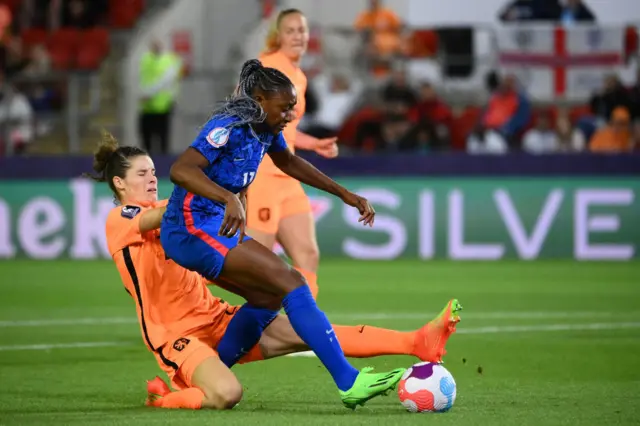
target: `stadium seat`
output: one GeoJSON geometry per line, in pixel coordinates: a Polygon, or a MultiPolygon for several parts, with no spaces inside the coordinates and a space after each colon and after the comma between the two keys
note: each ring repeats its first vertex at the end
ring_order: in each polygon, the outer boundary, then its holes
{"type": "Polygon", "coordinates": [[[72,61],[77,53],[80,40],[80,33],[78,30],[69,28],[62,28],[52,33],[48,41],[48,49],[55,69],[67,69],[72,66],[72,61]]]}
{"type": "Polygon", "coordinates": [[[451,145],[453,150],[463,151],[466,150],[466,139],[479,121],[483,110],[480,107],[468,107],[459,115],[453,119],[451,135],[451,145]]]}
{"type": "Polygon", "coordinates": [[[71,68],[71,61],[75,53],[63,47],[53,47],[49,49],[49,53],[51,60],[52,64],[52,68],[56,70],[66,70],[71,68]]]}
{"type": "Polygon", "coordinates": [[[375,120],[382,120],[382,113],[373,107],[364,107],[354,113],[346,119],[342,127],[338,133],[338,139],[343,143],[350,145],[355,143],[357,131],[360,124],[368,120],[374,121],[375,120]]]}
{"type": "Polygon", "coordinates": [[[98,68],[104,58],[108,53],[110,48],[109,35],[108,31],[103,28],[94,28],[81,32],[80,42],[78,47],[75,65],[78,69],[85,70],[94,70],[98,68]]]}
{"type": "Polygon", "coordinates": [[[71,50],[76,50],[81,40],[80,31],[76,29],[72,28],[62,28],[55,31],[50,35],[48,43],[49,47],[58,47],[63,46],[71,50]]]}
{"type": "Polygon", "coordinates": [[[120,29],[128,29],[134,26],[144,7],[144,0],[110,0],[109,7],[109,23],[113,28],[120,29]]]}
{"type": "Polygon", "coordinates": [[[33,28],[31,29],[27,29],[22,32],[21,36],[24,47],[28,49],[36,45],[41,44],[47,44],[49,35],[46,30],[33,28]]]}
{"type": "Polygon", "coordinates": [[[99,49],[90,45],[84,45],[80,47],[80,48],[75,59],[75,68],[82,70],[95,70],[99,68],[104,56],[103,52],[99,49]]]}
{"type": "Polygon", "coordinates": [[[110,44],[109,33],[107,29],[103,28],[96,27],[82,32],[81,37],[80,47],[90,46],[95,50],[99,51],[102,56],[108,55],[110,48],[110,44]]]}

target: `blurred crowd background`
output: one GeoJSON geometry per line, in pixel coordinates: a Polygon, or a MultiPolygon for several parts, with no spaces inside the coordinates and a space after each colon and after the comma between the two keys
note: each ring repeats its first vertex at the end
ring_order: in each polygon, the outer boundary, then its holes
{"type": "MultiPolygon", "coordinates": [[[[97,132],[104,127],[128,143],[145,145],[155,153],[175,153],[186,147],[216,101],[221,100],[234,85],[242,60],[258,54],[265,29],[279,8],[298,7],[307,13],[311,26],[309,50],[302,65],[309,80],[303,129],[316,137],[338,136],[342,155],[403,152],[422,153],[457,151],[472,154],[500,154],[520,150],[531,154],[597,152],[626,152],[640,149],[640,73],[637,66],[640,9],[631,2],[609,1],[628,21],[600,23],[596,6],[580,0],[540,0],[490,1],[496,21],[452,25],[434,18],[431,26],[416,25],[415,6],[400,7],[403,1],[358,0],[338,11],[339,2],[244,0],[177,1],[127,0],[0,0],[0,155],[88,153],[93,149],[97,132]],[[235,15],[242,24],[240,32],[226,29],[227,38],[213,31],[220,26],[222,11],[232,26],[235,15]],[[156,94],[148,86],[171,87],[152,107],[148,101],[156,94]],[[189,22],[189,8],[201,8],[201,16],[189,22]],[[175,16],[159,24],[162,14],[175,16]]],[[[429,1],[423,2],[421,12],[430,16],[429,1]]]]}

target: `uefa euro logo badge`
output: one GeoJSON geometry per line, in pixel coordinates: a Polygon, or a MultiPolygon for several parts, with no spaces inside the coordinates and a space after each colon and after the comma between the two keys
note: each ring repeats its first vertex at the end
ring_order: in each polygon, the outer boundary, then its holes
{"type": "Polygon", "coordinates": [[[228,128],[218,127],[210,131],[206,138],[207,142],[215,148],[219,148],[225,145],[228,141],[230,132],[228,128]]]}

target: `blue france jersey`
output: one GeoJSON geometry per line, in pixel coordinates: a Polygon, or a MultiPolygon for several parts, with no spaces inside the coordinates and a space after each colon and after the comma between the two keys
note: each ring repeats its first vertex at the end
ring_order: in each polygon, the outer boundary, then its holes
{"type": "MultiPolygon", "coordinates": [[[[249,185],[255,177],[258,167],[266,153],[278,152],[288,149],[282,133],[275,135],[268,133],[258,134],[252,131],[249,125],[234,126],[235,117],[221,118],[213,117],[204,127],[190,146],[198,151],[208,160],[209,164],[204,170],[205,174],[215,183],[229,191],[236,194],[249,185]]],[[[166,218],[180,219],[184,211],[203,213],[207,215],[224,215],[224,204],[217,202],[189,193],[183,188],[176,185],[170,198],[167,208],[166,218]]]]}

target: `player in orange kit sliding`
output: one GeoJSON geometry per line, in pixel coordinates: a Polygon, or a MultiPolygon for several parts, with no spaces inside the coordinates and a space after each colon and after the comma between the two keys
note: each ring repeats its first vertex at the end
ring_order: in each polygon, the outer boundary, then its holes
{"type": "MultiPolygon", "coordinates": [[[[317,275],[319,252],[310,202],[301,185],[298,181],[279,170],[269,158],[265,157],[248,191],[247,216],[248,235],[270,249],[274,247],[276,240],[280,243],[298,271],[304,276],[315,299],[318,292],[317,275]]],[[[288,146],[292,151],[296,148],[313,151],[327,158],[332,158],[338,155],[337,138],[318,139],[299,131],[297,127],[305,111],[305,94],[307,87],[307,79],[298,64],[306,51],[309,38],[309,30],[305,16],[298,9],[288,9],[280,12],[266,39],[266,48],[264,54],[259,58],[264,66],[277,69],[285,74],[294,84],[298,97],[298,102],[294,109],[297,118],[286,126],[283,133],[288,146]]]]}
{"type": "MultiPolygon", "coordinates": [[[[160,367],[167,373],[176,391],[172,392],[162,379],[156,378],[148,383],[148,405],[166,408],[232,408],[241,400],[242,387],[233,373],[219,359],[215,350],[237,308],[210,294],[207,280],[167,259],[159,239],[159,228],[167,201],[157,201],[157,182],[153,160],[142,150],[135,147],[120,147],[108,133],[95,156],[94,169],[99,175],[94,179],[108,183],[119,205],[109,212],[106,225],[107,244],[127,291],[135,301],[142,335],[149,350],[153,352],[160,367]]],[[[403,332],[367,326],[333,326],[346,356],[361,357],[395,354],[414,355],[424,361],[439,362],[444,354],[444,348],[458,321],[460,307],[456,300],[451,300],[438,317],[417,331],[403,332]]],[[[241,363],[262,360],[308,349],[294,331],[286,316],[279,315],[266,329],[258,345],[248,351],[241,363]]],[[[249,301],[263,294],[240,294],[249,301]]],[[[233,287],[232,283],[222,282],[217,284],[225,288],[233,287]]]]}

